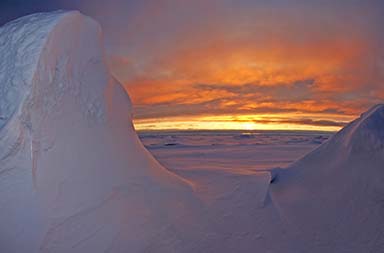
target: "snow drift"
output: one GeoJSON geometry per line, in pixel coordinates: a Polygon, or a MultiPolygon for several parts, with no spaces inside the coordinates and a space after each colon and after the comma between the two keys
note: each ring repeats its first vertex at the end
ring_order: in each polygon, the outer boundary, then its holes
{"type": "Polygon", "coordinates": [[[383,252],[384,246],[384,105],[377,105],[348,125],[338,133],[329,141],[317,149],[278,174],[270,189],[274,202],[279,208],[281,214],[288,223],[295,237],[304,239],[301,245],[302,252],[383,252]]]}
{"type": "Polygon", "coordinates": [[[0,29],[0,229],[0,251],[9,253],[36,252],[121,252],[113,249],[129,249],[133,253],[144,249],[158,232],[155,228],[162,228],[164,233],[172,229],[177,230],[175,221],[189,209],[188,205],[194,201],[191,192],[191,187],[187,182],[160,166],[152,156],[144,149],[135,132],[132,124],[130,99],[121,86],[109,73],[103,53],[100,27],[97,23],[77,12],[57,12],[32,15],[21,18],[6,25],[0,29]]]}

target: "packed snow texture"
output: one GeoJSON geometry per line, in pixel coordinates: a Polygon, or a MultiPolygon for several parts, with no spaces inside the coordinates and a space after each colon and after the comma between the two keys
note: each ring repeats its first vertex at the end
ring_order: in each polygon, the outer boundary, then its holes
{"type": "Polygon", "coordinates": [[[120,84],[110,75],[103,52],[101,30],[96,22],[77,11],[36,14],[19,19],[0,27],[0,252],[13,253],[42,253],[210,252],[382,252],[384,248],[384,232],[383,143],[384,105],[375,107],[311,153],[288,167],[257,171],[242,168],[185,170],[177,175],[162,167],[141,144],[132,125],[130,99],[120,84]]]}
{"type": "Polygon", "coordinates": [[[172,227],[173,223],[193,201],[191,187],[188,183],[160,166],[152,156],[144,149],[133,128],[131,118],[131,106],[129,98],[121,86],[109,74],[103,54],[100,28],[98,24],[77,12],[58,12],[28,16],[10,23],[1,28],[0,78],[1,82],[1,114],[3,119],[0,132],[1,149],[0,192],[0,244],[1,252],[13,253],[32,252],[120,252],[129,249],[135,253],[147,247],[153,237],[162,229],[166,231],[168,226],[172,227]]]}

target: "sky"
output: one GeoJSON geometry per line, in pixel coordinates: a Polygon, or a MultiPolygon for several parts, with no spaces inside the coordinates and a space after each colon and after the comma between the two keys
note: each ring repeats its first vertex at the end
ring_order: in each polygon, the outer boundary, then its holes
{"type": "Polygon", "coordinates": [[[2,0],[0,4],[0,24],[29,13],[62,9],[77,9],[97,20],[103,28],[109,65],[114,75],[124,86],[129,93],[134,105],[134,121],[136,129],[244,129],[337,130],[375,104],[384,102],[384,31],[382,27],[384,20],[384,2],[377,0],[175,0],[40,0],[2,0]]]}

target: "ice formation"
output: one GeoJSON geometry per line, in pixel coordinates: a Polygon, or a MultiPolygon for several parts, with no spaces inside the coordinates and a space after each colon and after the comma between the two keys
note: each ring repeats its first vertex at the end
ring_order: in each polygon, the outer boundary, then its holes
{"type": "Polygon", "coordinates": [[[190,184],[165,169],[143,148],[132,126],[130,99],[120,85],[109,73],[103,54],[100,26],[91,19],[73,11],[36,14],[18,19],[2,27],[0,31],[0,163],[0,252],[14,253],[31,252],[105,252],[116,247],[134,252],[143,248],[142,242],[149,244],[149,239],[156,235],[150,233],[152,225],[167,231],[165,224],[172,228],[172,222],[183,214],[189,203],[193,203],[190,184]],[[144,241],[140,236],[146,236],[144,241]]]}

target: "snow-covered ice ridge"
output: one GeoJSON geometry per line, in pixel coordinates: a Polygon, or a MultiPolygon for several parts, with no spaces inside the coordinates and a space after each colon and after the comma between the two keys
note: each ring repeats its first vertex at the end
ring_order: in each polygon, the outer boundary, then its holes
{"type": "Polygon", "coordinates": [[[212,169],[186,170],[174,174],[160,165],[142,145],[132,125],[130,99],[122,87],[110,74],[104,55],[100,25],[76,11],[33,14],[0,27],[0,252],[16,253],[184,252],[384,252],[384,162],[383,145],[384,105],[376,106],[308,155],[284,169],[256,171],[236,168],[228,170],[212,169]]]}

